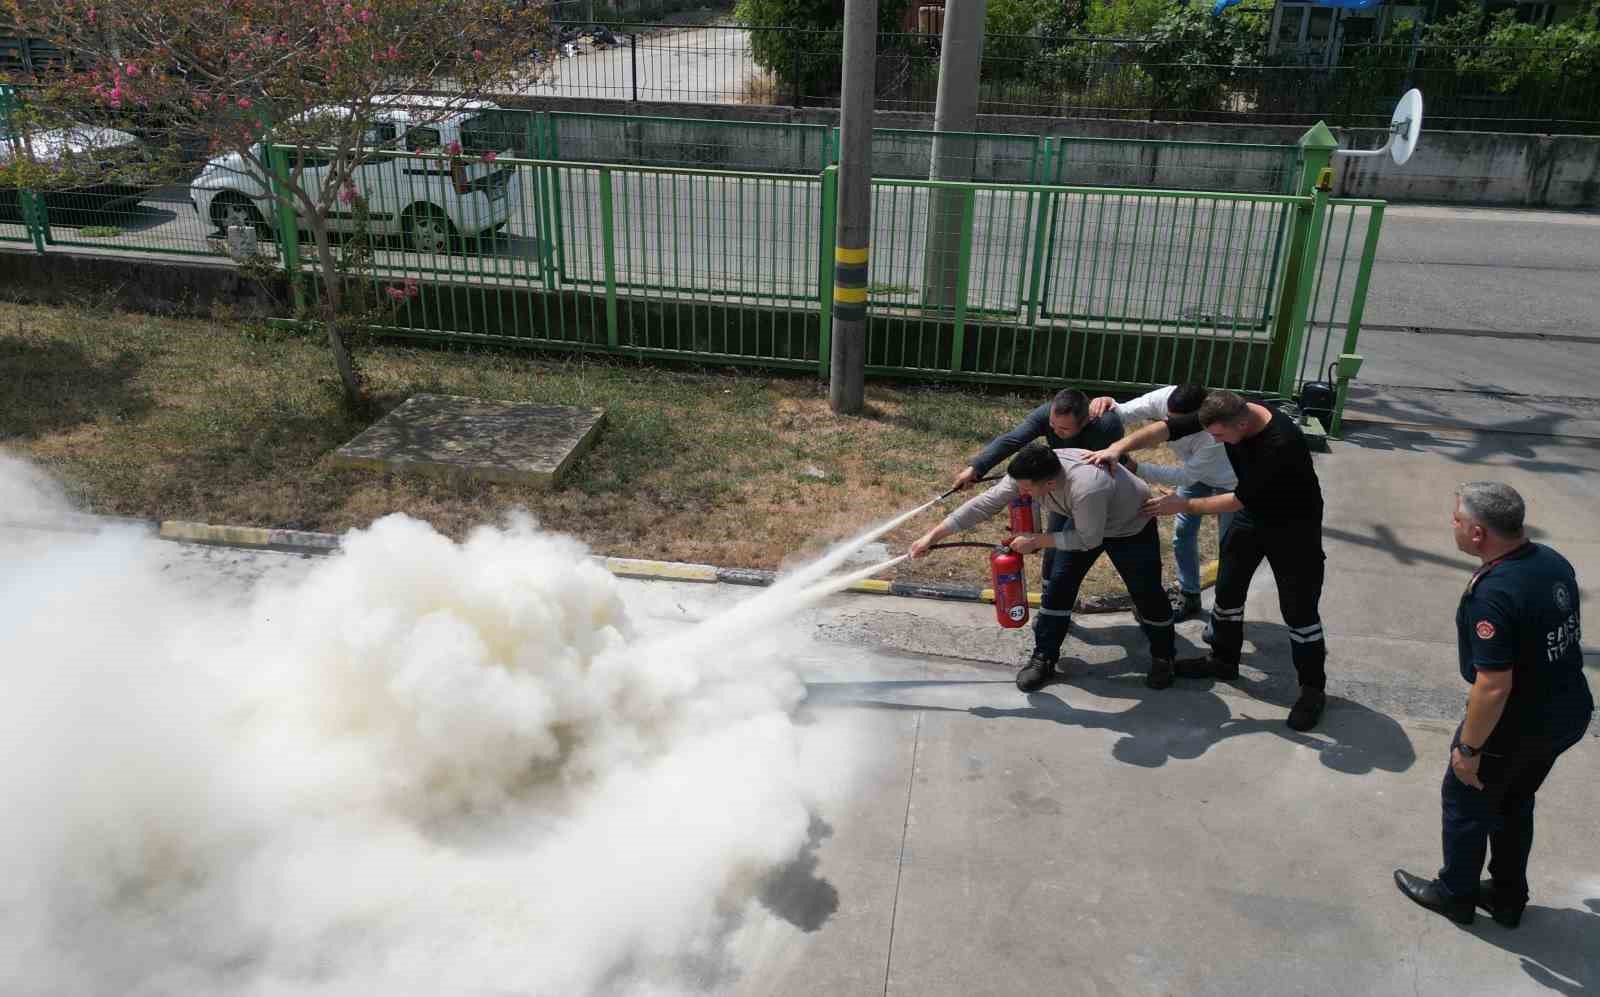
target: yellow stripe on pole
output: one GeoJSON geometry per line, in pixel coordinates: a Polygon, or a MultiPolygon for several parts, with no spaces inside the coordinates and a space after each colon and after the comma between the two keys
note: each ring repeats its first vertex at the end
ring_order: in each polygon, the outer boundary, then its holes
{"type": "Polygon", "coordinates": [[[868,297],[868,288],[850,288],[835,286],[833,298],[836,302],[849,303],[864,303],[868,297]]]}
{"type": "Polygon", "coordinates": [[[868,260],[868,248],[850,249],[836,247],[835,254],[836,262],[843,264],[865,264],[868,260]]]}

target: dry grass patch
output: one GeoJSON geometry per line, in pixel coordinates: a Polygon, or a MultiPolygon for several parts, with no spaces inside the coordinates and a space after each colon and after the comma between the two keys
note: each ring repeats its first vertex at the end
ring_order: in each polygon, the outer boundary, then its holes
{"type": "MultiPolygon", "coordinates": [[[[327,457],[369,424],[344,412],[332,370],[320,341],[257,325],[0,304],[0,446],[45,466],[90,510],[106,513],[338,532],[398,511],[426,520],[451,537],[525,507],[548,528],[576,535],[603,554],[771,568],[942,493],[967,458],[1037,404],[1036,396],[994,395],[938,387],[870,385],[867,416],[840,419],[829,412],[825,386],[811,378],[649,367],[621,361],[547,359],[502,352],[377,347],[364,353],[364,368],[380,413],[418,392],[460,394],[512,401],[602,406],[608,410],[607,429],[558,491],[336,469],[327,457]]],[[[908,580],[979,583],[987,574],[980,551],[952,551],[898,570],[908,580]]],[[[899,551],[939,515],[932,509],[885,539],[899,551]]],[[[1086,593],[1122,589],[1108,562],[1091,574],[1086,593]]],[[[1004,525],[998,520],[972,538],[1000,538],[1004,525]]],[[[1214,551],[1214,526],[1201,539],[1214,551]]]]}

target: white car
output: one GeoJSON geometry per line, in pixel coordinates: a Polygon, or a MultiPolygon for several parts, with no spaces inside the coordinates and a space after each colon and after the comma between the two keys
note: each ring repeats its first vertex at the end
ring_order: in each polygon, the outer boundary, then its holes
{"type": "MultiPolygon", "coordinates": [[[[375,235],[403,236],[410,248],[429,253],[447,253],[458,237],[479,235],[504,226],[521,203],[520,179],[515,167],[494,165],[493,157],[513,155],[506,131],[506,112],[487,102],[468,103],[439,120],[430,120],[412,112],[430,102],[428,97],[385,97],[363,144],[369,149],[438,152],[459,146],[462,155],[453,162],[383,156],[355,169],[352,180],[368,207],[368,231],[375,235]]],[[[278,216],[267,189],[236,152],[212,159],[191,184],[191,200],[197,213],[225,232],[232,225],[253,226],[262,231],[276,227],[278,216]]],[[[320,191],[329,162],[308,158],[302,185],[308,191],[320,191]]],[[[347,203],[336,202],[329,219],[332,231],[350,231],[355,224],[347,203]]],[[[316,108],[309,115],[349,114],[340,108],[316,108]]]]}

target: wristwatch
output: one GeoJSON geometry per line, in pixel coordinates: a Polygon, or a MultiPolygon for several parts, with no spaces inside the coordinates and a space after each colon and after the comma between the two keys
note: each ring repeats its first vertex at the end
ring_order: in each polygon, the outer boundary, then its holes
{"type": "Polygon", "coordinates": [[[1481,747],[1474,747],[1459,741],[1456,747],[1464,758],[1471,758],[1479,756],[1482,751],[1481,747]]]}

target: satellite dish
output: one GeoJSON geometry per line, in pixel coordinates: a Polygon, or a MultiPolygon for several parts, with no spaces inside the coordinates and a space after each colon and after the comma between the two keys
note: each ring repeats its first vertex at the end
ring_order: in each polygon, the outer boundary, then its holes
{"type": "Polygon", "coordinates": [[[1334,154],[1352,157],[1362,158],[1379,156],[1388,151],[1397,165],[1403,165],[1409,160],[1420,138],[1423,113],[1423,99],[1420,90],[1413,88],[1401,97],[1393,113],[1389,129],[1389,138],[1382,147],[1372,150],[1336,150],[1334,154]]]}

